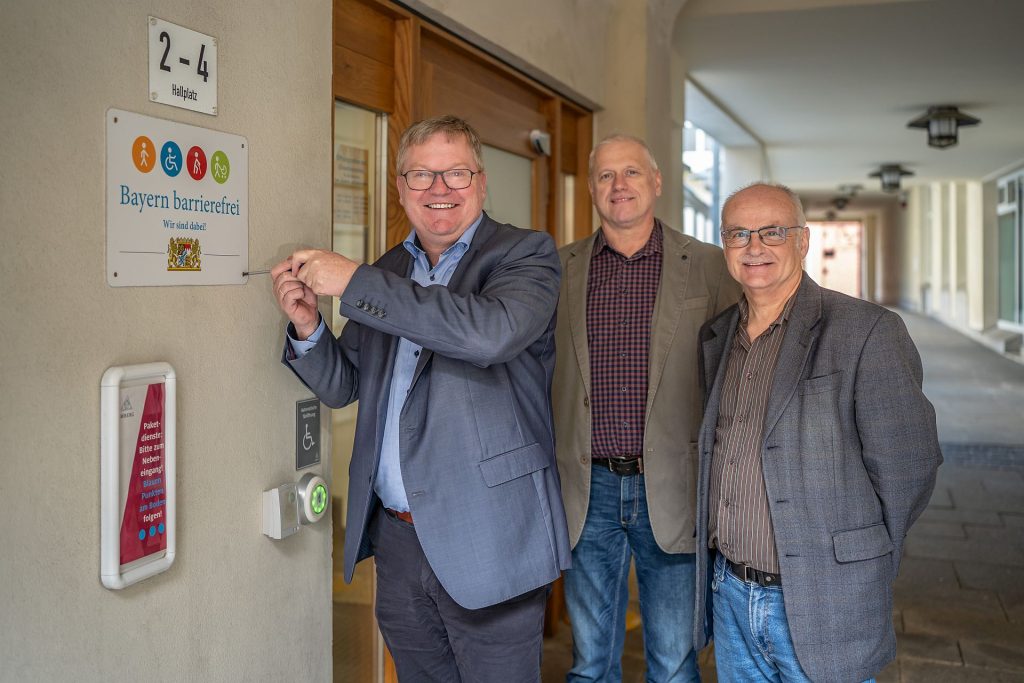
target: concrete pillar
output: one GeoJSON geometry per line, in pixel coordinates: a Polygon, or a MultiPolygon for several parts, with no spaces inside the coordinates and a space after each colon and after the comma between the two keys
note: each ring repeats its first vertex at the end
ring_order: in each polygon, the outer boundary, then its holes
{"type": "Polygon", "coordinates": [[[959,256],[958,249],[960,241],[958,235],[962,227],[958,214],[961,202],[958,202],[958,183],[954,182],[944,183],[943,207],[945,216],[943,235],[945,243],[945,259],[943,265],[945,280],[943,289],[947,301],[946,314],[952,320],[957,320],[959,316],[957,301],[958,266],[959,256]]]}
{"type": "Polygon", "coordinates": [[[985,239],[982,217],[982,204],[983,194],[981,182],[967,182],[965,186],[965,204],[964,209],[966,241],[965,246],[965,273],[967,300],[967,325],[972,329],[978,331],[985,329],[984,299],[985,295],[984,269],[985,259],[985,239]]]}
{"type": "Polygon", "coordinates": [[[923,192],[921,187],[914,187],[907,192],[907,208],[904,212],[900,231],[902,276],[900,291],[900,302],[908,310],[919,311],[923,309],[922,293],[924,284],[923,278],[921,245],[923,192]]]}
{"type": "Polygon", "coordinates": [[[946,273],[945,262],[948,252],[946,248],[946,237],[943,229],[945,218],[945,204],[943,200],[946,188],[944,183],[935,182],[930,184],[929,217],[929,224],[926,228],[928,237],[924,248],[929,249],[931,255],[929,279],[930,283],[930,295],[929,306],[926,312],[932,315],[944,316],[948,314],[948,294],[945,287],[946,273]]]}
{"type": "Polygon", "coordinates": [[[878,302],[878,292],[876,286],[876,275],[879,267],[878,256],[878,242],[879,220],[877,212],[872,212],[864,217],[862,224],[862,238],[861,253],[862,257],[861,274],[861,297],[869,301],[878,302]]]}
{"type": "Polygon", "coordinates": [[[662,3],[645,0],[619,0],[612,5],[607,41],[604,47],[604,62],[606,66],[606,108],[595,116],[596,139],[618,132],[632,134],[645,139],[659,163],[663,179],[663,193],[656,206],[656,213],[675,227],[680,227],[683,206],[682,131],[684,110],[685,66],[671,46],[672,30],[679,12],[685,0],[666,0],[662,3]]]}

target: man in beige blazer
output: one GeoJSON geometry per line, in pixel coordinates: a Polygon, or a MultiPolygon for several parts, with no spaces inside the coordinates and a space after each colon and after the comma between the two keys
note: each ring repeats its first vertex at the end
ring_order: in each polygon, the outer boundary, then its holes
{"type": "Polygon", "coordinates": [[[596,233],[559,250],[563,273],[556,325],[556,363],[553,391],[558,466],[573,552],[571,569],[565,572],[566,603],[573,629],[574,661],[567,681],[620,681],[630,559],[636,560],[648,681],[699,681],[696,657],[690,646],[694,588],[696,443],[702,412],[697,373],[698,332],[702,324],[736,302],[740,289],[728,274],[721,250],[668,228],[654,217],[654,204],[662,189],[662,180],[652,153],[642,140],[617,134],[601,141],[591,153],[588,184],[601,225],[596,233]]]}

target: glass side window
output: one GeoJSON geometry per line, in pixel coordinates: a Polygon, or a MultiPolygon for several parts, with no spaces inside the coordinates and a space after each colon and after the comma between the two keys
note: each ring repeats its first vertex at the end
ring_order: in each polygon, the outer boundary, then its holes
{"type": "MultiPolygon", "coordinates": [[[[357,565],[352,583],[347,585],[343,579],[343,552],[346,529],[346,501],[356,417],[357,403],[331,411],[332,448],[331,453],[333,545],[332,596],[334,681],[383,681],[383,649],[373,612],[375,588],[375,571],[371,558],[357,565]]],[[[386,183],[383,179],[386,161],[386,117],[342,102],[335,102],[333,153],[333,250],[360,262],[373,262],[381,251],[386,183]]],[[[339,301],[336,296],[332,301],[330,324],[335,335],[339,335],[347,320],[339,314],[339,301]]]]}
{"type": "Polygon", "coordinates": [[[487,180],[487,192],[484,209],[492,219],[524,228],[535,228],[532,224],[532,198],[533,164],[529,158],[517,155],[489,145],[482,145],[483,157],[487,180]]]}
{"type": "Polygon", "coordinates": [[[683,232],[705,242],[721,244],[719,232],[720,216],[720,183],[721,171],[720,166],[719,143],[703,130],[686,121],[683,129],[684,146],[683,150],[684,182],[683,232]]]}
{"type": "Polygon", "coordinates": [[[1017,325],[1024,322],[1024,261],[1024,218],[1022,218],[1021,195],[1024,184],[1024,174],[1018,172],[998,181],[997,227],[998,231],[998,302],[999,320],[1017,325]]]}

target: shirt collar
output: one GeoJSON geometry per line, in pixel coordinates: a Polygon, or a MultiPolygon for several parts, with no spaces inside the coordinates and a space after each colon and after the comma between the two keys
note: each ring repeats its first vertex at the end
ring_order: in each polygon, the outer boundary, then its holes
{"type": "MultiPolygon", "coordinates": [[[[446,257],[455,252],[463,253],[468,249],[475,234],[483,218],[483,212],[478,217],[453,245],[446,249],[441,255],[441,259],[446,257]]],[[[420,255],[426,256],[425,252],[419,245],[415,230],[414,228],[403,242],[405,248],[415,259],[420,255]]]]}
{"type": "MultiPolygon", "coordinates": [[[[799,292],[799,288],[787,301],[778,317],[769,326],[770,329],[788,320],[793,309],[799,292]]],[[[741,295],[738,305],[740,316],[739,325],[745,327],[749,319],[749,304],[745,295],[741,295]]]]}
{"type": "MultiPolygon", "coordinates": [[[[661,254],[663,251],[663,236],[662,227],[660,221],[655,218],[654,227],[648,240],[642,248],[628,258],[632,260],[655,254],[661,254]]],[[[595,241],[593,255],[596,256],[606,249],[616,254],[622,255],[611,247],[606,238],[603,226],[598,231],[595,241]]]]}

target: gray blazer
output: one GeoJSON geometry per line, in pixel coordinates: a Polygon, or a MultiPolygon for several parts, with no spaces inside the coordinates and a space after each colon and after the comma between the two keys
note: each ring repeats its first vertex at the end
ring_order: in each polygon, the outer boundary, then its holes
{"type": "Polygon", "coordinates": [[[360,265],[341,299],[341,313],[350,319],[338,340],[328,334],[303,357],[284,361],[324,403],[336,408],[358,400],[359,406],[350,475],[344,561],[346,581],[351,579],[356,562],[371,555],[366,526],[379,501],[373,491],[398,337],[404,337],[423,346],[400,420],[400,463],[418,538],[434,573],[455,601],[471,609],[497,604],[555,580],[571,561],[554,457],[550,388],[554,362],[553,333],[560,269],[551,236],[494,222],[486,214],[447,287],[422,287],[410,280],[412,258],[400,244],[386,253],[373,267],[360,265]]]}
{"type": "MultiPolygon", "coordinates": [[[[727,271],[721,249],[663,226],[663,265],[651,328],[644,440],[645,487],[652,529],[659,547],[667,553],[694,552],[695,515],[696,437],[702,414],[697,367],[697,334],[702,324],[737,301],[739,288],[727,271]]],[[[560,249],[563,273],[556,334],[557,358],[553,390],[558,464],[571,541],[574,546],[580,538],[588,510],[591,468],[591,424],[590,401],[591,373],[586,320],[586,293],[595,234],[560,249]]]]}
{"type": "MultiPolygon", "coordinates": [[[[892,621],[892,583],[897,575],[905,534],[929,501],[941,457],[932,405],[923,395],[921,359],[899,316],[876,305],[821,288],[804,274],[785,334],[768,401],[762,447],[763,473],[779,558],[788,623],[799,662],[810,679],[824,683],[859,682],[876,675],[895,655],[895,636],[892,621]]],[[[701,329],[702,377],[706,387],[706,411],[700,434],[700,485],[698,499],[698,544],[707,549],[710,468],[725,370],[738,322],[738,309],[733,307],[701,329]]],[[[699,588],[696,593],[695,646],[703,648],[711,634],[710,595],[699,588]]],[[[697,586],[709,588],[709,552],[699,552],[697,567],[697,586]]]]}

